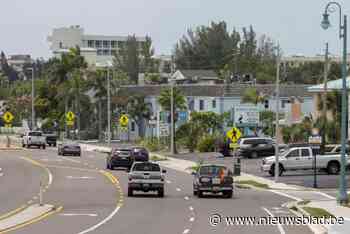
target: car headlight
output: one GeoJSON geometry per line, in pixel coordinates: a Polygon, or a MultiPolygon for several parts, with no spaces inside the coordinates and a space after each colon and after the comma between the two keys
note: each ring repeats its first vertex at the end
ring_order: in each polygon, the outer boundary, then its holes
{"type": "Polygon", "coordinates": [[[200,182],[202,183],[206,183],[210,182],[210,178],[209,178],[203,177],[205,178],[200,178],[200,182]]]}

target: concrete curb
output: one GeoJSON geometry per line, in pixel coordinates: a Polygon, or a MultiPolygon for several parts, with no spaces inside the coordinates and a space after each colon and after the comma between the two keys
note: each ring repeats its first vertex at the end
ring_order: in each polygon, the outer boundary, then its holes
{"type": "MultiPolygon", "coordinates": [[[[311,216],[310,214],[305,211],[302,207],[303,206],[298,205],[298,202],[290,202],[285,205],[290,211],[291,212],[297,216],[301,217],[304,216],[311,216]],[[293,206],[297,208],[298,212],[290,208],[293,207],[293,206]]],[[[328,234],[328,230],[325,226],[321,225],[312,224],[308,224],[309,227],[314,234],[328,234]]]]}
{"type": "Polygon", "coordinates": [[[23,150],[23,148],[19,147],[14,147],[16,148],[12,147],[8,147],[10,148],[4,147],[0,147],[0,149],[1,151],[12,150],[10,151],[15,150],[23,150]]]}
{"type": "Polygon", "coordinates": [[[48,216],[61,211],[64,207],[57,207],[50,205],[45,205],[41,206],[38,204],[34,204],[36,205],[29,206],[23,210],[5,219],[0,220],[0,234],[5,233],[16,230],[39,221],[43,219],[48,216]]]}

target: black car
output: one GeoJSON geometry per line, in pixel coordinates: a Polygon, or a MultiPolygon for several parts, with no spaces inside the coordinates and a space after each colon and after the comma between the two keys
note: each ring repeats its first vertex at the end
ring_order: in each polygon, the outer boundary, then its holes
{"type": "Polygon", "coordinates": [[[263,156],[271,156],[275,155],[275,144],[271,138],[259,137],[250,137],[248,138],[241,138],[238,142],[239,146],[239,150],[238,152],[239,156],[251,158],[255,158],[263,156]]]}
{"type": "Polygon", "coordinates": [[[192,173],[194,175],[193,186],[193,194],[199,197],[203,197],[204,193],[210,193],[217,194],[221,193],[224,197],[228,198],[232,198],[233,192],[233,175],[232,171],[227,168],[227,167],[223,165],[209,164],[204,164],[199,167],[197,171],[192,173]]]}
{"type": "Polygon", "coordinates": [[[63,143],[58,145],[58,155],[64,156],[66,155],[81,156],[81,148],[79,144],[75,142],[65,142],[63,143]]]}
{"type": "Polygon", "coordinates": [[[133,147],[131,150],[133,156],[136,162],[137,161],[144,162],[148,162],[149,160],[149,153],[146,148],[142,147],[133,147]]]}
{"type": "Polygon", "coordinates": [[[56,147],[57,143],[57,135],[55,134],[44,134],[44,135],[46,138],[46,144],[50,146],[56,147]]]}
{"type": "Polygon", "coordinates": [[[107,158],[106,163],[106,168],[112,170],[116,167],[126,168],[127,170],[131,170],[130,169],[133,164],[135,160],[131,149],[124,149],[121,148],[117,149],[113,149],[111,153],[107,158]]]}

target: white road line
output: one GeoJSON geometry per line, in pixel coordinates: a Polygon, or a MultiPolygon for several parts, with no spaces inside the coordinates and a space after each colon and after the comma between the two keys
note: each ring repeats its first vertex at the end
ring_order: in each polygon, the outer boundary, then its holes
{"type": "Polygon", "coordinates": [[[291,195],[278,191],[273,190],[269,190],[269,191],[279,195],[282,196],[284,196],[297,201],[301,201],[304,200],[297,197],[291,195]]]}
{"type": "Polygon", "coordinates": [[[176,188],[176,191],[180,192],[182,190],[180,188],[176,188]]]}
{"type": "Polygon", "coordinates": [[[114,215],[118,212],[121,207],[119,206],[117,206],[115,210],[107,217],[100,222],[93,226],[83,231],[78,233],[79,234],[85,234],[91,232],[95,230],[107,222],[111,219],[112,219],[114,215]]]}
{"type": "Polygon", "coordinates": [[[0,177],[4,175],[4,173],[0,173],[0,177]]]}
{"type": "Polygon", "coordinates": [[[166,181],[167,184],[171,184],[171,181],[169,180],[166,181]]]}
{"type": "Polygon", "coordinates": [[[191,205],[189,208],[190,211],[193,211],[194,209],[191,205]]]}
{"type": "Polygon", "coordinates": [[[192,217],[188,220],[191,222],[194,222],[195,218],[196,217],[192,217]]]}
{"type": "Polygon", "coordinates": [[[188,234],[190,230],[191,229],[185,229],[183,232],[183,234],[188,234]]]}
{"type": "Polygon", "coordinates": [[[64,158],[61,159],[65,159],[64,160],[76,163],[81,163],[81,161],[69,158],[62,157],[64,158]]]}
{"type": "Polygon", "coordinates": [[[321,195],[325,197],[334,200],[332,199],[336,199],[336,198],[328,194],[321,192],[314,192],[321,195]]]}
{"type": "Polygon", "coordinates": [[[79,177],[77,176],[66,176],[67,179],[95,179],[95,177],[83,176],[79,177]]]}
{"type": "Polygon", "coordinates": [[[96,217],[99,215],[95,214],[86,214],[80,213],[82,214],[76,213],[64,213],[62,214],[58,214],[61,216],[85,216],[96,217]]]}
{"type": "MultiPolygon", "coordinates": [[[[278,223],[277,225],[277,229],[278,228],[280,233],[283,234],[285,234],[285,232],[281,224],[278,223]]],[[[274,215],[266,208],[262,207],[262,209],[266,212],[272,217],[274,217],[274,215]]]]}
{"type": "Polygon", "coordinates": [[[49,188],[47,187],[51,186],[53,180],[53,176],[51,172],[48,168],[45,169],[47,170],[49,177],[48,186],[45,187],[49,188]]]}
{"type": "Polygon", "coordinates": [[[185,200],[189,200],[189,197],[187,196],[184,197],[185,200]]]}

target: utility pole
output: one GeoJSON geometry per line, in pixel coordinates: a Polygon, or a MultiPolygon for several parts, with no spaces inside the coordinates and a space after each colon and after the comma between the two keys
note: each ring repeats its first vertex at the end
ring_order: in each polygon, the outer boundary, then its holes
{"type": "Polygon", "coordinates": [[[108,136],[108,145],[110,148],[111,142],[111,115],[110,98],[110,77],[109,66],[107,69],[107,101],[108,117],[108,125],[107,129],[108,133],[107,138],[108,136]]]}
{"type": "Polygon", "coordinates": [[[34,76],[34,67],[26,69],[31,71],[31,130],[35,130],[35,114],[34,101],[35,97],[34,76]]]}
{"type": "Polygon", "coordinates": [[[323,101],[323,106],[322,112],[323,122],[322,126],[323,126],[322,132],[321,143],[321,153],[322,155],[325,154],[326,135],[326,131],[327,113],[327,86],[328,78],[329,60],[329,45],[327,41],[326,46],[325,55],[324,74],[324,83],[323,98],[322,103],[323,101]]]}
{"type": "Polygon", "coordinates": [[[174,86],[175,85],[171,84],[171,154],[175,154],[174,139],[174,86]]]}
{"type": "Polygon", "coordinates": [[[276,184],[278,182],[279,174],[279,144],[279,114],[280,96],[279,91],[280,93],[279,87],[280,77],[280,47],[278,43],[277,47],[277,51],[276,74],[276,121],[275,119],[276,125],[276,132],[275,136],[276,136],[275,155],[275,180],[276,184]]]}

